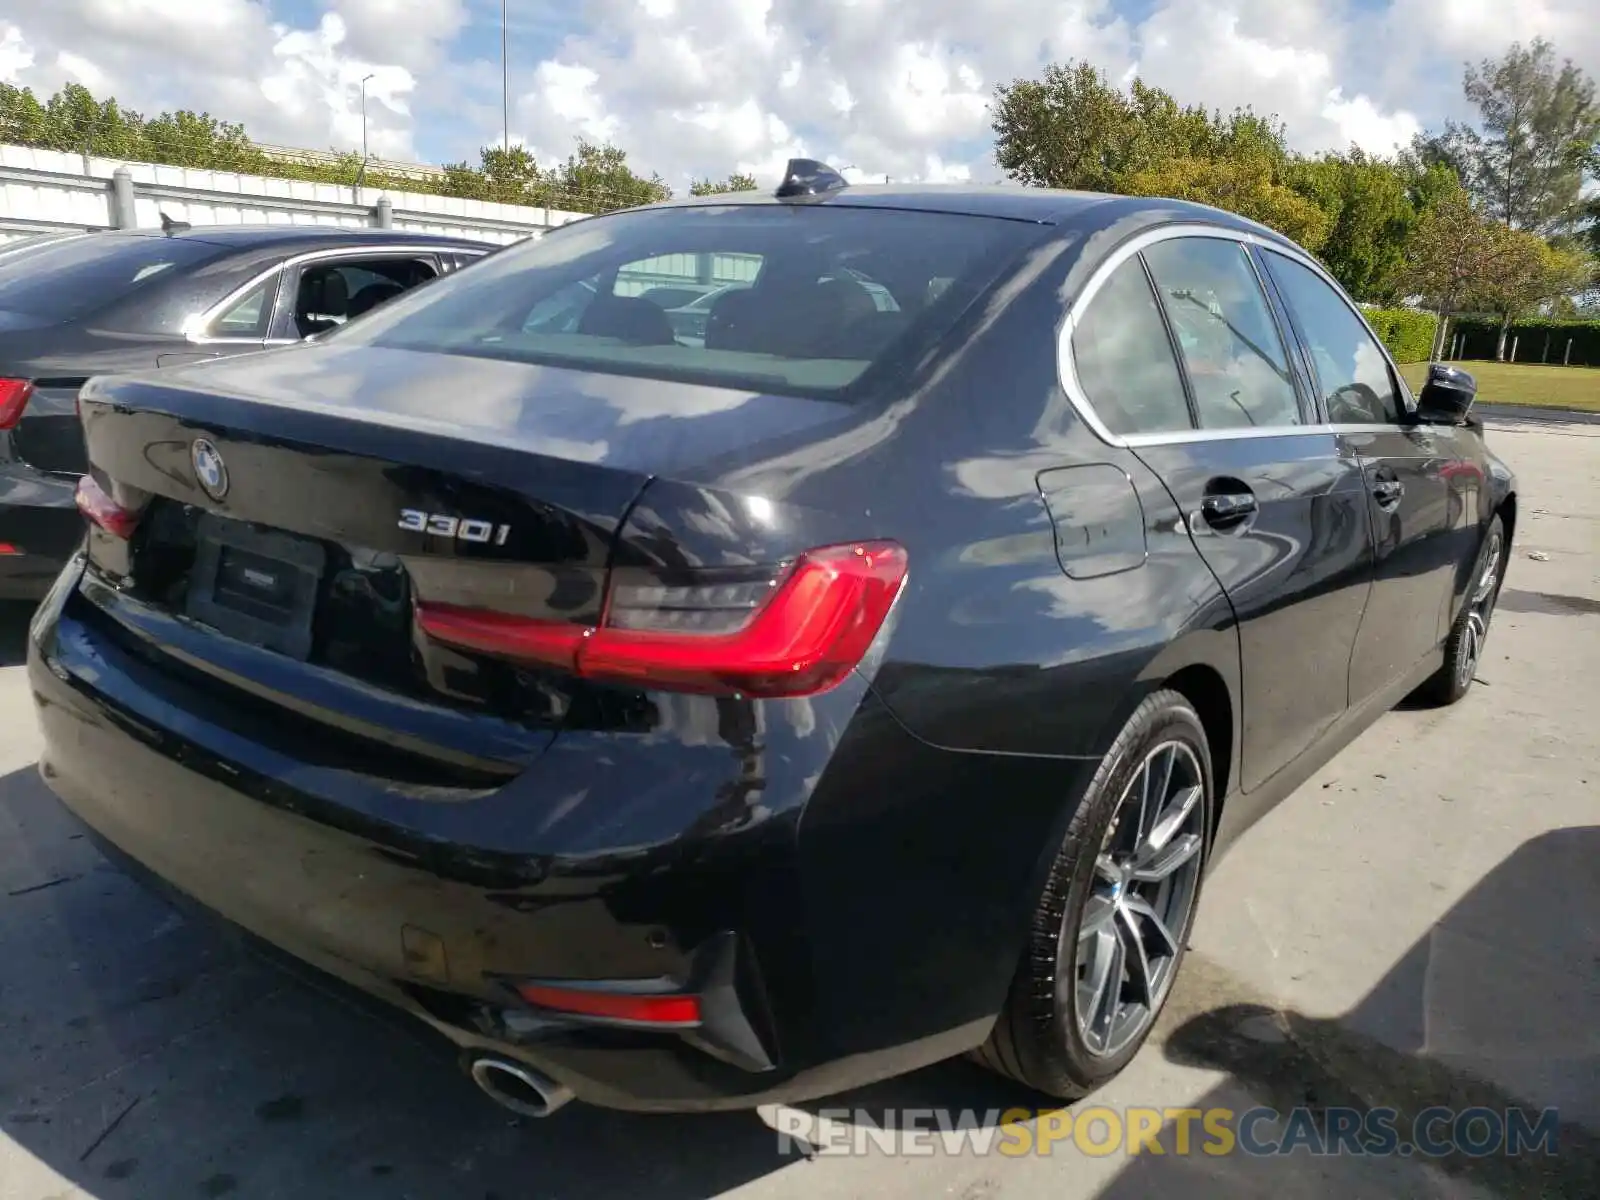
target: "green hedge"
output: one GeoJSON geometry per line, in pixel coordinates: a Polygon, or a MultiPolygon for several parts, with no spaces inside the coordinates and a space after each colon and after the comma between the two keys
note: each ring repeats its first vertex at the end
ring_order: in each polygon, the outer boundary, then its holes
{"type": "MultiPolygon", "coordinates": [[[[1569,364],[1576,366],[1600,366],[1600,320],[1560,320],[1535,318],[1512,324],[1506,343],[1507,359],[1511,357],[1512,337],[1517,339],[1516,362],[1562,364],[1571,339],[1569,364]]],[[[1499,336],[1500,322],[1492,317],[1463,317],[1452,322],[1450,336],[1453,342],[1458,336],[1462,339],[1456,349],[1456,357],[1467,359],[1494,359],[1499,336]]]]}
{"type": "Polygon", "coordinates": [[[1410,309],[1393,309],[1367,308],[1365,316],[1398,363],[1424,362],[1430,359],[1437,327],[1437,319],[1434,314],[1410,309]]]}

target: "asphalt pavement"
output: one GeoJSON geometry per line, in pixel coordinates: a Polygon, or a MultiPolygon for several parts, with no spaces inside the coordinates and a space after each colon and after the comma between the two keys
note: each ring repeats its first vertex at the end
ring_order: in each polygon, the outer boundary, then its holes
{"type": "Polygon", "coordinates": [[[1491,418],[1489,437],[1522,477],[1522,521],[1478,687],[1454,709],[1393,711],[1259,825],[1209,879],[1190,958],[1156,1037],[1121,1078],[1072,1110],[1018,1116],[1043,1104],[962,1061],[798,1109],[706,1116],[633,1116],[573,1105],[546,1121],[522,1121],[488,1104],[422,1032],[370,1019],[244,956],[210,930],[181,919],[102,862],[63,817],[36,776],[37,739],[21,661],[24,611],[0,616],[0,1200],[223,1198],[482,1200],[737,1197],[1117,1198],[1181,1195],[1185,1198],[1600,1197],[1600,425],[1491,418]],[[1313,1153],[1317,1138],[1290,1139],[1298,1108],[1319,1120],[1433,1129],[1453,1152],[1346,1153],[1313,1153]],[[1491,1121],[1513,1113],[1542,1138],[1525,1154],[1469,1153],[1491,1121]],[[1256,1109],[1271,1109],[1250,1137],[1212,1135],[1256,1109]],[[936,1131],[889,1138],[875,1128],[888,1120],[936,1131]],[[1159,1141],[1130,1154],[1133,1128],[1159,1127],[1159,1141]]]}

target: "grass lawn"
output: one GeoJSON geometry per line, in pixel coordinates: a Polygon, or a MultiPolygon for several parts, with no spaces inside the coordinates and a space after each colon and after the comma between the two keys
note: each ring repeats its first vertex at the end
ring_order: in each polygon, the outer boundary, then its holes
{"type": "MultiPolygon", "coordinates": [[[[1452,364],[1472,374],[1479,384],[1478,401],[1487,404],[1522,405],[1600,412],[1600,368],[1572,367],[1502,363],[1490,361],[1464,360],[1452,364]]],[[[1413,391],[1419,390],[1425,378],[1428,363],[1405,364],[1401,369],[1413,391]]]]}

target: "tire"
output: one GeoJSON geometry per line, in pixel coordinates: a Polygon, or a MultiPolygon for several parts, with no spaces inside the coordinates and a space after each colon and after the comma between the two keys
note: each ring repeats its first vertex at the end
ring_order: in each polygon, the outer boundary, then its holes
{"type": "Polygon", "coordinates": [[[1204,729],[1190,701],[1175,691],[1161,690],[1148,697],[1129,718],[1087,788],[1054,859],[1031,921],[1028,942],[1004,1007],[987,1042],[975,1054],[980,1063],[1031,1088],[1064,1100],[1077,1100],[1118,1074],[1140,1049],[1172,989],[1191,933],[1210,842],[1214,796],[1210,754],[1204,729]],[[1148,787],[1155,787],[1165,799],[1140,808],[1148,787]],[[1142,877],[1172,867],[1162,883],[1142,877]],[[1133,970],[1144,962],[1143,986],[1133,970]]]}
{"type": "Polygon", "coordinates": [[[1453,705],[1468,693],[1480,663],[1494,609],[1504,578],[1508,556],[1502,521],[1497,514],[1491,519],[1476,559],[1466,599],[1446,641],[1443,663],[1439,670],[1417,689],[1416,696],[1425,703],[1441,706],[1453,705]]]}

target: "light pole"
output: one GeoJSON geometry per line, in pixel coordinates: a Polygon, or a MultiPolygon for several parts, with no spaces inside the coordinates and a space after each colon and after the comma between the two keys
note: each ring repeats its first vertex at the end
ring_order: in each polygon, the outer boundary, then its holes
{"type": "Polygon", "coordinates": [[[502,73],[503,95],[503,125],[504,151],[509,154],[509,86],[507,0],[502,0],[502,73]]]}
{"type": "Polygon", "coordinates": [[[369,159],[368,146],[367,111],[366,104],[366,87],[369,80],[375,77],[375,73],[370,73],[361,80],[361,106],[363,149],[363,165],[369,159]]]}

